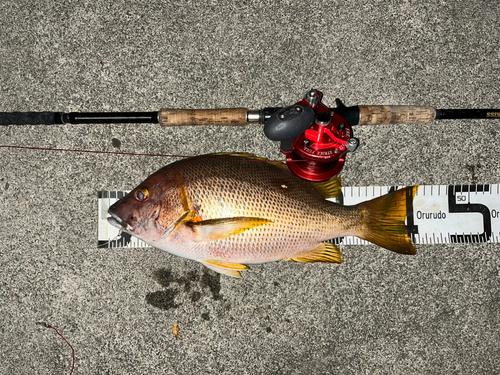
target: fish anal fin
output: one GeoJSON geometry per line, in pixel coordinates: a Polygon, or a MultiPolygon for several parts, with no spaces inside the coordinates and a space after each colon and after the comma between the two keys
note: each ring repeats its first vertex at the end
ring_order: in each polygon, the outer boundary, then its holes
{"type": "Polygon", "coordinates": [[[207,242],[220,240],[256,227],[273,221],[257,217],[235,217],[231,218],[212,219],[200,221],[186,221],[184,224],[190,228],[194,232],[193,240],[196,242],[207,242]]]}
{"type": "Polygon", "coordinates": [[[230,262],[213,260],[202,260],[203,263],[208,264],[215,266],[229,269],[240,270],[245,270],[249,267],[243,264],[230,262]]]}
{"type": "Polygon", "coordinates": [[[211,269],[216,272],[230,276],[235,277],[241,277],[241,273],[238,271],[249,269],[246,265],[241,264],[222,261],[204,260],[199,261],[207,267],[207,268],[211,269]]]}
{"type": "Polygon", "coordinates": [[[314,262],[337,263],[343,263],[343,257],[341,252],[339,248],[334,244],[325,242],[317,245],[313,250],[303,253],[297,255],[292,258],[287,259],[287,260],[295,262],[310,263],[314,262]]]}
{"type": "Polygon", "coordinates": [[[336,198],[340,196],[342,187],[341,182],[341,178],[339,175],[327,181],[318,183],[312,183],[312,186],[319,192],[320,192],[325,199],[336,198]]]}
{"type": "Polygon", "coordinates": [[[405,221],[408,211],[411,206],[418,187],[411,186],[359,204],[358,206],[363,217],[364,224],[361,231],[355,235],[363,239],[395,252],[411,255],[416,254],[416,249],[407,232],[405,221]]]}

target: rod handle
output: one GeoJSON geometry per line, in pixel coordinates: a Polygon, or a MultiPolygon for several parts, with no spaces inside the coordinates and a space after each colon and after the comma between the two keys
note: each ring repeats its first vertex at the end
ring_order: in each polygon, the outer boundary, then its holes
{"type": "Polygon", "coordinates": [[[243,126],[247,124],[247,108],[226,108],[224,109],[162,109],[159,111],[158,118],[159,124],[163,126],[174,126],[197,125],[209,125],[232,126],[243,126]]]}
{"type": "Polygon", "coordinates": [[[431,107],[413,106],[387,105],[372,105],[370,106],[359,106],[360,112],[359,125],[374,125],[397,124],[429,123],[434,121],[436,117],[436,109],[431,107]]]}
{"type": "Polygon", "coordinates": [[[60,115],[52,112],[0,112],[0,125],[44,125],[61,124],[60,115]],[[58,115],[59,120],[56,119],[56,115],[58,115]]]}

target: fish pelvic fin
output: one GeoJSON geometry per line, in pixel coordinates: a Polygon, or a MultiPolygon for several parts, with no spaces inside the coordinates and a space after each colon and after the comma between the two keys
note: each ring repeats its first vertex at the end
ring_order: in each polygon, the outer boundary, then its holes
{"type": "Polygon", "coordinates": [[[416,254],[415,246],[408,235],[405,220],[418,188],[417,186],[413,186],[404,188],[369,201],[357,204],[362,216],[361,230],[355,235],[363,239],[390,250],[398,253],[412,255],[416,254]]]}
{"type": "Polygon", "coordinates": [[[326,199],[339,197],[341,193],[342,184],[341,183],[341,178],[339,175],[327,181],[318,183],[312,183],[312,186],[326,199]]]}
{"type": "Polygon", "coordinates": [[[339,248],[334,244],[325,242],[317,245],[313,250],[303,253],[299,254],[293,258],[285,259],[293,262],[310,263],[314,262],[337,263],[343,263],[343,257],[341,252],[339,248]]]}
{"type": "Polygon", "coordinates": [[[211,219],[200,221],[187,221],[183,223],[193,231],[193,240],[196,242],[207,242],[220,240],[273,221],[267,219],[256,217],[236,217],[232,218],[211,219]]]}
{"type": "Polygon", "coordinates": [[[216,272],[230,276],[235,277],[242,277],[239,271],[248,269],[248,267],[242,264],[222,261],[206,260],[201,260],[200,263],[204,264],[207,268],[211,269],[216,272]]]}

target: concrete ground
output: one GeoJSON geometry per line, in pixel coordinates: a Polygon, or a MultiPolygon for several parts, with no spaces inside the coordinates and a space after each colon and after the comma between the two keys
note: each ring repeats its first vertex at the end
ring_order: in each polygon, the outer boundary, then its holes
{"type": "MultiPolygon", "coordinates": [[[[209,272],[203,266],[153,249],[97,249],[97,190],[130,189],[156,169],[176,159],[162,157],[129,156],[0,148],[0,374],[70,374],[71,350],[54,331],[36,323],[44,322],[57,328],[75,348],[77,374],[347,374],[500,373],[500,244],[421,245],[416,256],[403,256],[372,246],[343,246],[345,261],[343,265],[275,263],[253,267],[239,280],[209,272]],[[178,340],[171,332],[175,323],[179,326],[178,340]]],[[[184,2],[180,1],[17,1],[0,1],[0,111],[155,111],[161,108],[274,107],[296,103],[311,86],[321,90],[332,107],[337,96],[347,104],[411,104],[447,108],[500,108],[500,3],[493,1],[285,1],[184,2]]],[[[500,120],[459,120],[422,125],[365,127],[353,129],[362,146],[349,157],[342,176],[345,186],[500,183],[500,158],[498,151],[500,120]]],[[[211,152],[242,151],[276,159],[282,157],[277,144],[265,138],[261,126],[162,128],[158,125],[117,125],[10,126],[0,128],[0,145],[10,145],[155,154],[196,155],[211,152]]]]}

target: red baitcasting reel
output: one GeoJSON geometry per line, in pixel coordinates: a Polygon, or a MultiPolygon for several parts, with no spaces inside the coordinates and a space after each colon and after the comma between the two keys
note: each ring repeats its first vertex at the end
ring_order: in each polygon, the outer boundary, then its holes
{"type": "MultiPolygon", "coordinates": [[[[347,152],[353,151],[358,147],[359,141],[353,137],[353,131],[348,121],[338,113],[326,107],[321,101],[323,94],[315,89],[309,91],[303,99],[294,105],[281,109],[273,114],[265,121],[264,132],[268,138],[275,141],[281,141],[281,152],[287,157],[286,161],[290,170],[299,177],[308,181],[319,182],[328,180],[339,174],[343,167],[347,152]]],[[[348,109],[337,99],[338,109],[348,109]]]]}

